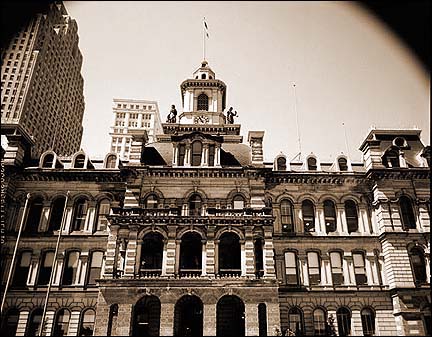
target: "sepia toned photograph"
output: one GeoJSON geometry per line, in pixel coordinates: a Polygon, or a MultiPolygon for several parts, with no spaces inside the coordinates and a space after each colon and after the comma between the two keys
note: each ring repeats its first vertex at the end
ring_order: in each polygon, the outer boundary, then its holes
{"type": "Polygon", "coordinates": [[[7,1],[0,3],[1,71],[1,307],[0,336],[431,336],[430,249],[430,1],[406,1],[7,1]]]}

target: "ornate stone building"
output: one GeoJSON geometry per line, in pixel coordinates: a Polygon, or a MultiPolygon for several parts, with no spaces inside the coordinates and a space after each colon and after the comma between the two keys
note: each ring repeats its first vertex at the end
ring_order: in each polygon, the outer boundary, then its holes
{"type": "Polygon", "coordinates": [[[44,316],[44,333],[48,335],[274,335],[278,333],[302,335],[327,335],[333,330],[339,335],[430,335],[430,271],[429,267],[430,179],[430,147],[422,144],[419,130],[371,130],[360,147],[364,160],[353,164],[347,156],[339,155],[333,163],[321,162],[313,153],[300,162],[291,162],[281,153],[270,164],[263,161],[263,131],[250,131],[246,146],[240,134],[240,126],[225,115],[226,86],[204,61],[191,78],[181,84],[183,107],[176,123],[165,123],[156,143],[148,144],[146,133],[134,133],[130,151],[141,154],[138,158],[122,162],[114,152],[101,161],[91,160],[83,151],[64,158],[51,151],[44,152],[38,162],[26,161],[21,166],[5,159],[6,244],[2,248],[2,287],[6,291],[1,328],[15,335],[35,335],[44,316]],[[21,226],[23,230],[16,251],[14,246],[21,226]]]}

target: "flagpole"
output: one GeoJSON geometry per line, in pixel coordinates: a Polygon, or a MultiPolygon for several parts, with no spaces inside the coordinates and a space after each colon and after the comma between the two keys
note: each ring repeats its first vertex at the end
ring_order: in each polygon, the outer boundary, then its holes
{"type": "Polygon", "coordinates": [[[67,217],[66,213],[67,207],[70,191],[67,191],[64,208],[63,210],[63,214],[58,235],[55,251],[51,269],[50,278],[48,284],[48,286],[45,300],[41,322],[39,329],[39,334],[37,335],[41,336],[44,331],[44,328],[48,303],[51,289],[51,285],[53,280],[53,276],[55,271],[56,264],[60,241],[62,232],[64,227],[65,221],[67,217]]]}
{"type": "Polygon", "coordinates": [[[24,223],[24,220],[26,216],[28,205],[28,203],[31,197],[31,193],[27,193],[24,209],[21,220],[20,225],[18,232],[14,250],[11,263],[8,274],[7,282],[6,283],[2,301],[1,306],[1,313],[3,316],[3,311],[10,282],[12,275],[12,271],[14,267],[19,243],[24,223]]]}
{"type": "Polygon", "coordinates": [[[207,59],[205,58],[206,54],[205,37],[205,18],[204,16],[202,24],[203,34],[203,60],[207,59]]]}

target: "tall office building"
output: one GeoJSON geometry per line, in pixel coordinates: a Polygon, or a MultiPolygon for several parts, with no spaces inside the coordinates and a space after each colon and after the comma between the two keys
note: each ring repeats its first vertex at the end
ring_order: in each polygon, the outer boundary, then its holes
{"type": "Polygon", "coordinates": [[[24,27],[12,37],[8,46],[2,51],[1,82],[1,112],[2,134],[14,134],[25,135],[35,143],[32,149],[32,156],[36,157],[50,148],[60,154],[67,155],[79,150],[83,131],[82,120],[84,111],[83,78],[81,74],[82,56],[78,47],[78,29],[76,21],[70,17],[62,3],[51,3],[47,12],[38,14],[24,27]]]}
{"type": "Polygon", "coordinates": [[[110,151],[118,154],[122,160],[134,159],[134,155],[130,151],[132,143],[132,136],[131,131],[135,132],[141,130],[146,130],[150,142],[155,142],[155,135],[162,133],[162,127],[160,115],[157,102],[148,100],[126,99],[114,99],[113,102],[114,124],[111,128],[110,137],[111,135],[111,147],[110,151]]]}

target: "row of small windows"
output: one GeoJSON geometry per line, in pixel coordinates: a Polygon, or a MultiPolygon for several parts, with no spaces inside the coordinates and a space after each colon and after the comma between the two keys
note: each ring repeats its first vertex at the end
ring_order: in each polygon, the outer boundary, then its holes
{"type": "MultiPolygon", "coordinates": [[[[62,308],[56,312],[51,336],[67,336],[70,327],[71,313],[68,308],[62,308]]],[[[93,336],[95,320],[95,311],[91,308],[86,308],[81,312],[78,331],[78,336],[93,336]]],[[[20,313],[19,309],[13,308],[7,311],[2,323],[2,336],[15,336],[18,328],[20,313]]],[[[35,308],[30,314],[26,326],[25,336],[38,336],[43,313],[43,308],[35,308]]]]}
{"type": "Polygon", "coordinates": [[[152,105],[148,105],[130,104],[122,104],[118,103],[117,106],[117,108],[121,108],[125,109],[129,108],[130,109],[139,109],[141,108],[145,110],[146,109],[150,110],[154,108],[153,107],[152,105]]]}
{"type": "MultiPolygon", "coordinates": [[[[406,196],[401,196],[399,199],[399,208],[402,225],[404,229],[416,229],[416,219],[411,200],[406,196]]],[[[290,233],[295,233],[293,210],[293,205],[290,200],[285,199],[280,202],[280,208],[282,228],[283,232],[290,233]]],[[[307,232],[311,232],[315,231],[315,210],[314,203],[307,199],[302,202],[301,206],[304,231],[307,232]]],[[[351,200],[348,200],[344,202],[345,217],[348,229],[348,233],[352,233],[358,231],[359,225],[357,206],[355,202],[351,200]]],[[[336,231],[337,223],[337,218],[335,205],[332,200],[325,200],[323,204],[325,224],[326,224],[326,232],[328,233],[336,231]]]]}
{"type": "MultiPolygon", "coordinates": [[[[420,248],[415,247],[408,251],[414,280],[415,285],[420,285],[427,282],[426,265],[424,253],[420,248]]],[[[287,251],[284,256],[285,262],[285,270],[286,284],[296,286],[300,285],[301,280],[299,270],[299,262],[297,253],[292,251],[287,251]]],[[[307,265],[310,285],[319,285],[321,282],[321,259],[319,253],[315,252],[307,252],[307,265]]],[[[343,260],[342,253],[333,251],[329,253],[332,278],[333,285],[344,285],[343,260]]],[[[366,267],[364,254],[360,252],[353,252],[352,255],[356,285],[366,285],[368,281],[367,278],[366,267]]]]}
{"type": "MultiPolygon", "coordinates": [[[[318,163],[316,158],[312,156],[309,156],[306,161],[306,170],[311,171],[317,171],[318,169],[318,163]]],[[[287,161],[285,157],[283,156],[279,156],[276,160],[275,170],[280,171],[286,171],[287,169],[287,161]]],[[[348,160],[344,157],[339,157],[337,160],[339,171],[348,171],[349,167],[348,164],[348,160]]]]}
{"type": "MultiPolygon", "coordinates": [[[[79,278],[78,271],[80,255],[80,251],[68,251],[64,261],[62,273],[60,279],[60,285],[65,286],[75,285],[79,283],[78,276],[79,278]]],[[[29,276],[32,256],[32,252],[28,251],[21,252],[15,268],[12,285],[17,288],[22,288],[26,287],[29,276]]],[[[47,286],[50,281],[55,255],[54,251],[45,251],[41,256],[38,273],[36,279],[36,285],[41,286],[47,286]]],[[[103,265],[104,252],[100,251],[93,251],[90,256],[90,260],[85,281],[86,286],[96,286],[96,279],[100,278],[103,265]]]]}
{"type": "MultiPolygon", "coordinates": [[[[63,164],[59,161],[55,159],[55,155],[52,153],[48,153],[41,157],[42,161],[41,168],[62,168],[63,164]]],[[[94,168],[89,159],[86,166],[86,156],[83,154],[78,154],[73,161],[72,168],[94,168]]],[[[117,162],[117,157],[115,154],[111,154],[106,157],[105,164],[105,168],[116,168],[117,162]]]]}
{"type": "MultiPolygon", "coordinates": [[[[191,166],[198,166],[202,165],[203,155],[203,144],[199,141],[194,141],[191,145],[190,158],[188,158],[191,166]]],[[[186,157],[186,144],[178,144],[178,166],[184,166],[186,157]]],[[[215,145],[211,143],[208,147],[208,156],[207,160],[208,166],[215,166],[215,145]]]]}

